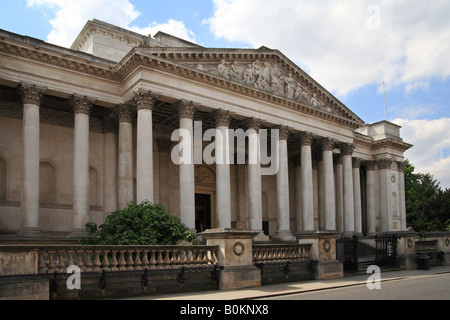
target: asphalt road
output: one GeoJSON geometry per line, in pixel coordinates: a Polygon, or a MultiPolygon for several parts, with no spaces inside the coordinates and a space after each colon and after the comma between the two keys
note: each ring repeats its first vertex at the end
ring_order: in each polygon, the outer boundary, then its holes
{"type": "Polygon", "coordinates": [[[450,273],[444,274],[430,275],[405,278],[385,281],[381,281],[381,287],[378,291],[377,289],[369,290],[366,285],[360,285],[348,287],[322,290],[318,291],[301,293],[289,295],[282,295],[277,297],[273,297],[260,300],[450,300],[450,273]]]}

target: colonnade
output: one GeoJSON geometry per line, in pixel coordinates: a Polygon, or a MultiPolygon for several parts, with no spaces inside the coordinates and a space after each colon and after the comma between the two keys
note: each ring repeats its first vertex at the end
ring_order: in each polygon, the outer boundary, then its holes
{"type": "MultiPolygon", "coordinates": [[[[321,160],[318,168],[322,198],[319,220],[319,230],[362,233],[361,201],[359,168],[361,161],[352,157],[355,146],[349,143],[340,143],[328,137],[318,137],[308,132],[301,132],[295,135],[300,151],[300,172],[296,184],[301,190],[301,214],[297,216],[297,226],[305,232],[316,232],[314,217],[313,167],[312,148],[313,143],[320,144],[321,160]],[[337,173],[334,168],[333,151],[340,148],[341,164],[337,173]],[[342,193],[336,192],[335,175],[342,178],[342,193]]],[[[110,197],[104,205],[109,210],[114,209],[114,202],[122,209],[134,198],[133,181],[133,138],[132,123],[137,109],[136,201],[154,200],[153,154],[153,109],[159,96],[149,91],[139,90],[131,96],[135,106],[118,105],[118,135],[117,164],[114,156],[105,158],[104,175],[110,197]]],[[[39,224],[39,109],[45,89],[32,85],[21,84],[23,103],[23,193],[21,206],[23,222],[19,235],[36,237],[40,235],[39,224]]],[[[89,115],[93,102],[90,98],[73,95],[71,100],[74,110],[73,209],[73,237],[79,237],[84,231],[84,227],[89,218],[89,115]]],[[[194,116],[197,106],[191,101],[180,100],[177,105],[179,116],[179,128],[188,132],[191,138],[184,142],[184,151],[189,161],[182,161],[179,166],[180,197],[180,221],[195,231],[195,188],[194,165],[194,116]]],[[[230,163],[226,152],[229,141],[226,132],[230,125],[231,113],[220,109],[213,112],[216,126],[216,209],[218,228],[231,228],[231,199],[230,163]]],[[[260,139],[261,120],[251,118],[246,122],[248,139],[248,179],[249,229],[262,232],[262,197],[260,139]]],[[[274,238],[282,240],[293,240],[290,224],[288,149],[287,141],[291,133],[288,127],[278,125],[279,135],[277,146],[279,168],[276,177],[277,211],[277,232],[274,238]]],[[[375,232],[375,161],[369,161],[366,169],[368,231],[375,232]]],[[[104,152],[112,155],[116,154],[114,138],[106,129],[104,152]]],[[[379,165],[380,183],[389,178],[389,168],[392,160],[384,160],[379,165]]],[[[387,212],[391,209],[382,200],[382,210],[387,212]]],[[[381,198],[390,196],[385,192],[381,192],[381,198]]]]}

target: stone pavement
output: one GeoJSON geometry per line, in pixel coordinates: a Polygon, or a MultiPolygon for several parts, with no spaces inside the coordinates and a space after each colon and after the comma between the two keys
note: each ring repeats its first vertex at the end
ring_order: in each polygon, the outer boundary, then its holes
{"type": "MultiPolygon", "coordinates": [[[[195,301],[208,300],[240,300],[266,298],[273,296],[279,296],[296,293],[316,291],[341,287],[346,287],[366,284],[370,274],[361,273],[353,275],[350,275],[343,278],[331,280],[315,280],[299,282],[287,283],[270,285],[253,288],[235,290],[215,291],[200,292],[196,293],[175,294],[159,296],[139,297],[128,300],[191,300],[195,301]]],[[[450,273],[450,266],[441,266],[437,267],[432,267],[428,270],[405,270],[381,271],[381,282],[398,280],[413,277],[417,277],[445,273],[450,273]]]]}

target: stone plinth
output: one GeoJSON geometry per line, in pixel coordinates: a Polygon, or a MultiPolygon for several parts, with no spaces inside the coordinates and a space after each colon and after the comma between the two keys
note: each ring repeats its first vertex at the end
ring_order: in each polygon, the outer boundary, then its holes
{"type": "Polygon", "coordinates": [[[343,265],[341,261],[336,260],[336,240],[340,235],[340,233],[326,232],[313,232],[309,233],[300,233],[296,235],[299,244],[308,243],[312,243],[310,254],[310,259],[317,261],[315,273],[315,277],[319,280],[328,279],[335,279],[343,277],[343,265]]]}
{"type": "Polygon", "coordinates": [[[218,257],[218,265],[225,267],[220,273],[219,285],[221,290],[235,289],[261,286],[261,274],[259,269],[253,265],[252,253],[253,249],[252,244],[252,240],[260,233],[257,231],[246,230],[226,229],[210,229],[201,234],[207,241],[207,245],[215,245],[219,246],[218,257]]]}
{"type": "Polygon", "coordinates": [[[416,260],[415,238],[418,234],[415,232],[411,232],[405,231],[407,232],[402,232],[392,233],[398,237],[397,244],[397,264],[400,268],[409,270],[411,269],[415,269],[417,265],[416,260]]]}

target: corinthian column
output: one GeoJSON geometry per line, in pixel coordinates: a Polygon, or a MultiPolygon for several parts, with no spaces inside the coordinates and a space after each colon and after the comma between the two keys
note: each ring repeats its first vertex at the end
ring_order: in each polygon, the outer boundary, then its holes
{"type": "Polygon", "coordinates": [[[42,98],[46,90],[35,85],[21,84],[19,88],[21,94],[23,105],[23,151],[22,184],[21,212],[22,216],[22,223],[21,228],[17,235],[20,237],[34,238],[32,237],[43,237],[39,225],[39,177],[40,155],[39,151],[40,145],[40,121],[39,110],[42,98]]]}
{"type": "Polygon", "coordinates": [[[366,161],[366,182],[367,204],[367,230],[368,234],[376,234],[376,224],[375,201],[375,169],[376,161],[366,161]]]}
{"type": "Polygon", "coordinates": [[[218,228],[231,228],[231,198],[230,175],[230,167],[229,138],[228,132],[231,116],[230,112],[220,109],[215,111],[216,129],[216,150],[215,148],[216,156],[216,191],[217,196],[216,209],[218,220],[218,228]]]}
{"type": "Polygon", "coordinates": [[[305,132],[300,134],[301,154],[301,171],[302,209],[303,231],[306,232],[314,231],[314,206],[313,187],[312,164],[312,156],[311,147],[314,140],[314,137],[312,133],[305,132]]]}
{"type": "Polygon", "coordinates": [[[89,117],[92,104],[92,100],[84,96],[73,95],[71,99],[75,114],[74,131],[74,147],[73,170],[73,232],[68,236],[71,238],[76,238],[86,234],[85,226],[89,219],[90,202],[89,199],[89,117]]]}
{"type": "Polygon", "coordinates": [[[262,201],[262,190],[260,154],[260,143],[259,132],[262,122],[261,120],[251,118],[246,123],[247,128],[249,145],[248,146],[248,194],[249,216],[249,226],[251,230],[260,231],[260,234],[254,238],[254,241],[267,241],[268,237],[264,234],[263,230],[262,201]]]}
{"type": "Polygon", "coordinates": [[[132,124],[135,111],[133,107],[126,105],[119,105],[118,112],[119,110],[119,148],[118,171],[118,209],[124,209],[134,197],[133,190],[133,147],[132,124]]]}
{"type": "Polygon", "coordinates": [[[353,158],[352,162],[353,170],[353,175],[354,197],[354,203],[355,225],[355,234],[362,234],[362,207],[361,196],[360,173],[360,166],[362,159],[358,158],[353,158]]]}
{"type": "Polygon", "coordinates": [[[137,152],[136,175],[136,195],[137,203],[147,200],[153,203],[154,199],[153,163],[153,125],[152,116],[153,108],[159,96],[149,91],[139,90],[133,95],[133,99],[137,107],[137,152]]]}
{"type": "Polygon", "coordinates": [[[335,197],[335,193],[333,171],[333,157],[332,153],[335,141],[329,138],[323,138],[321,142],[323,155],[323,179],[324,201],[324,207],[325,229],[327,231],[336,231],[336,216],[335,197]]]}
{"type": "Polygon", "coordinates": [[[347,233],[352,236],[355,230],[354,213],[354,197],[353,184],[352,161],[352,155],[356,146],[352,144],[344,144],[340,146],[342,158],[343,166],[343,197],[344,219],[344,233],[347,233]]]}
{"type": "Polygon", "coordinates": [[[193,120],[195,111],[197,106],[192,102],[181,100],[178,106],[180,121],[180,133],[183,137],[183,156],[179,168],[180,192],[180,221],[184,224],[191,230],[195,231],[195,181],[194,170],[193,147],[193,139],[194,135],[193,130],[193,120]]]}
{"type": "Polygon", "coordinates": [[[277,206],[278,212],[277,216],[278,228],[275,238],[280,240],[287,241],[295,240],[295,239],[290,230],[290,222],[289,199],[289,189],[288,166],[288,158],[287,141],[289,134],[288,128],[285,126],[279,126],[279,140],[274,142],[278,144],[279,168],[276,176],[277,194],[277,206]]]}

